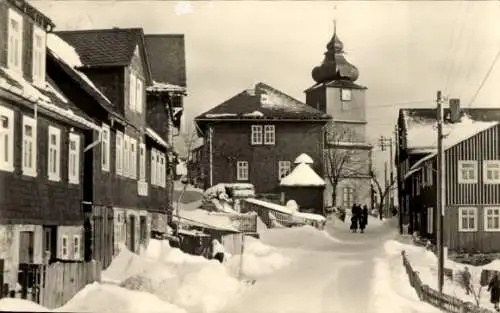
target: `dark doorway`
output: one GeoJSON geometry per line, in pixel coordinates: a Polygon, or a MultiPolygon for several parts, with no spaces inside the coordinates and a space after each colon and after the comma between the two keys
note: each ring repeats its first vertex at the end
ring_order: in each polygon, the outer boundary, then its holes
{"type": "Polygon", "coordinates": [[[49,262],[53,260],[58,256],[56,256],[57,250],[57,226],[43,226],[43,257],[45,257],[46,253],[47,252],[51,253],[50,254],[49,262]]]}
{"type": "Polygon", "coordinates": [[[32,231],[21,231],[19,234],[19,263],[30,263],[28,264],[34,263],[34,232],[32,231]]]}
{"type": "Polygon", "coordinates": [[[129,229],[129,239],[130,237],[129,243],[129,247],[130,251],[135,252],[136,252],[136,244],[135,246],[136,233],[135,229],[136,225],[136,218],[134,215],[130,215],[129,218],[130,218],[129,229]]]}

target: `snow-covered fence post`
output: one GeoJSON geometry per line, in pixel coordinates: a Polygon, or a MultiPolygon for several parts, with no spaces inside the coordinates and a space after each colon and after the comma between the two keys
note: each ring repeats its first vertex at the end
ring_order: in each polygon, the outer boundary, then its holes
{"type": "Polygon", "coordinates": [[[245,238],[245,234],[246,233],[242,232],[241,250],[240,260],[239,269],[239,274],[238,276],[241,281],[243,274],[243,262],[244,254],[245,238]]]}

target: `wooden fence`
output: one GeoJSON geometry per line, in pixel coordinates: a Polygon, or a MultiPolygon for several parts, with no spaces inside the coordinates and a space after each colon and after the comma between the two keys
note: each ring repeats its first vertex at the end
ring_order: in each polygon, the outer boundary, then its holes
{"type": "Polygon", "coordinates": [[[404,266],[409,279],[410,284],[415,290],[420,300],[428,303],[448,313],[494,313],[494,311],[479,307],[472,303],[463,301],[455,297],[442,293],[440,293],[422,282],[418,274],[418,272],[414,271],[406,255],[406,251],[401,252],[404,266]]]}
{"type": "Polygon", "coordinates": [[[92,257],[100,262],[102,269],[106,269],[111,263],[114,252],[114,216],[113,209],[110,207],[96,205],[92,207],[92,257]]]}
{"type": "Polygon", "coordinates": [[[20,264],[19,269],[18,282],[21,287],[21,290],[8,290],[8,285],[2,283],[0,298],[4,297],[19,298],[30,300],[50,309],[62,306],[78,293],[82,289],[88,284],[95,282],[100,282],[101,274],[101,265],[95,261],[90,262],[79,262],[63,263],[59,262],[48,265],[40,264],[20,264]]]}

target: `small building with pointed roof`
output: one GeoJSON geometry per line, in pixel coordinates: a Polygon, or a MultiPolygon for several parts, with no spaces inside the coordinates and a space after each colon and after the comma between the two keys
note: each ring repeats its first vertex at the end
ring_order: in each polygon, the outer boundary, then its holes
{"type": "Polygon", "coordinates": [[[314,162],[312,166],[315,172],[323,176],[323,127],[332,118],[327,114],[311,107],[276,89],[264,83],[259,83],[249,90],[244,90],[210,110],[199,115],[195,120],[200,137],[204,137],[204,144],[197,149],[196,167],[205,188],[220,183],[247,182],[252,183],[255,187],[256,193],[262,194],[271,193],[280,194],[280,180],[289,173],[297,156],[302,153],[307,153],[314,162]]]}

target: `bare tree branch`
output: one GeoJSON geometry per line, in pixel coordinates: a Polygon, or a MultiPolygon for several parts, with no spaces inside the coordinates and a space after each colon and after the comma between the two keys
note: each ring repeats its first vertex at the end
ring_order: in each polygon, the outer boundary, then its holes
{"type": "Polygon", "coordinates": [[[393,179],[387,183],[387,185],[382,186],[378,177],[378,176],[375,171],[371,171],[370,175],[372,180],[375,184],[377,188],[377,192],[379,195],[378,200],[378,204],[379,214],[381,214],[385,201],[386,198],[389,194],[396,182],[397,181],[393,179]]]}

